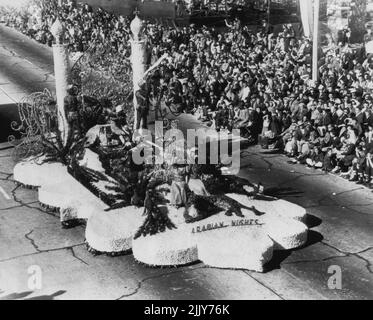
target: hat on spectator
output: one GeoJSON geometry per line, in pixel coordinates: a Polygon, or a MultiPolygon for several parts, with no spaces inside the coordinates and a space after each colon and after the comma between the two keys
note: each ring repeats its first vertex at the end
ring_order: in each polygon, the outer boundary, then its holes
{"type": "Polygon", "coordinates": [[[123,110],[124,106],[124,104],[121,104],[117,106],[116,105],[115,109],[117,113],[123,110]]]}

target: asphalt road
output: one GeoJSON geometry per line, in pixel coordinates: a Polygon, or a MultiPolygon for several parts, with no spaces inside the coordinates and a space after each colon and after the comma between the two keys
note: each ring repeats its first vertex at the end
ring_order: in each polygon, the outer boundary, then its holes
{"type": "MultiPolygon", "coordinates": [[[[52,49],[35,41],[24,35],[0,23],[0,46],[5,49],[9,51],[13,56],[20,57],[28,61],[32,64],[44,70],[48,74],[53,74],[53,56],[52,49]]],[[[2,66],[10,67],[5,61],[1,61],[3,62],[2,66]]]]}
{"type": "Polygon", "coordinates": [[[19,120],[17,105],[24,97],[34,92],[39,92],[48,89],[53,93],[55,89],[54,87],[53,66],[53,56],[51,48],[42,45],[15,31],[0,24],[0,142],[6,142],[10,135],[18,135],[11,130],[10,123],[19,120]]]}
{"type": "MultiPolygon", "coordinates": [[[[0,195],[0,299],[21,299],[25,298],[62,299],[100,298],[109,299],[373,299],[373,193],[369,190],[334,176],[299,165],[289,164],[285,156],[264,152],[257,147],[242,150],[241,175],[255,182],[262,181],[268,193],[298,204],[306,208],[309,215],[308,224],[311,229],[307,245],[296,250],[276,253],[267,273],[208,268],[201,263],[177,269],[151,269],[136,263],[132,255],[114,258],[103,256],[94,257],[87,252],[84,246],[84,227],[67,230],[61,229],[58,217],[53,213],[46,213],[38,207],[36,191],[16,187],[12,180],[12,149],[2,150],[3,144],[0,148],[0,185],[3,191],[0,195]],[[27,285],[29,266],[39,265],[43,272],[43,287],[38,290],[30,290],[27,285]],[[332,289],[327,284],[334,270],[341,270],[341,289],[332,289]]],[[[26,71],[36,77],[38,73],[51,75],[46,63],[46,71],[38,62],[38,51],[41,47],[32,41],[23,41],[23,37],[0,27],[0,47],[11,48],[19,59],[29,59],[35,67],[26,71]],[[32,52],[29,58],[26,52],[32,52]]],[[[11,56],[5,55],[9,62],[0,59],[2,65],[6,65],[9,75],[0,67],[1,77],[26,92],[34,88],[22,80],[32,77],[25,72],[18,77],[12,77],[11,56]]]]}

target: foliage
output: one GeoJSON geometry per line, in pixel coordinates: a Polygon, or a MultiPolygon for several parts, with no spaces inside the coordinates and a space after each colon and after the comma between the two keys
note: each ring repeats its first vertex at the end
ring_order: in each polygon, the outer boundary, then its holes
{"type": "Polygon", "coordinates": [[[19,134],[21,139],[17,141],[14,135],[9,137],[9,142],[15,145],[13,155],[16,161],[30,157],[37,157],[44,153],[46,140],[53,139],[54,133],[58,131],[57,116],[57,108],[54,99],[49,91],[46,89],[42,92],[37,92],[25,97],[19,102],[18,107],[20,122],[18,123],[15,121],[11,123],[11,128],[19,134]]]}
{"type": "Polygon", "coordinates": [[[94,185],[95,182],[102,181],[108,181],[108,178],[106,176],[99,172],[79,165],[79,163],[75,157],[70,163],[68,167],[68,172],[75,178],[84,186],[105,203],[109,206],[113,206],[117,204],[117,198],[115,195],[106,193],[101,190],[94,185]]]}
{"type": "Polygon", "coordinates": [[[134,163],[131,155],[131,151],[127,148],[120,148],[116,149],[93,146],[91,149],[99,155],[99,159],[105,171],[105,173],[116,181],[115,185],[106,187],[107,190],[115,191],[116,195],[115,195],[117,202],[109,204],[111,210],[130,205],[142,206],[144,201],[146,188],[149,181],[146,170],[144,170],[144,166],[139,166],[134,163]]]}
{"type": "Polygon", "coordinates": [[[98,100],[83,96],[79,109],[81,121],[80,125],[81,131],[80,136],[72,130],[68,130],[68,135],[66,144],[63,143],[58,125],[57,108],[54,98],[46,88],[43,92],[38,92],[24,97],[18,105],[20,123],[15,121],[11,123],[11,128],[21,136],[18,141],[14,135],[9,137],[9,142],[15,145],[13,155],[16,161],[31,157],[38,157],[42,155],[46,156],[45,161],[57,161],[68,164],[74,149],[80,147],[86,132],[91,128],[99,123],[102,119],[103,106],[98,100]]]}
{"type": "Polygon", "coordinates": [[[45,156],[44,162],[60,162],[65,165],[68,165],[72,159],[75,159],[75,154],[76,150],[82,150],[87,139],[86,137],[81,138],[77,138],[74,134],[72,130],[69,131],[66,144],[64,144],[62,140],[60,131],[57,129],[55,134],[51,134],[47,137],[42,135],[42,144],[44,147],[43,153],[45,156]]]}
{"type": "Polygon", "coordinates": [[[99,124],[105,124],[106,120],[103,114],[104,108],[108,106],[108,101],[104,100],[104,99],[100,101],[92,97],[83,95],[79,97],[79,110],[78,110],[80,117],[79,116],[80,121],[81,135],[85,135],[90,129],[99,124]]]}
{"type": "Polygon", "coordinates": [[[161,211],[157,204],[157,198],[154,189],[147,189],[144,206],[144,214],[147,216],[142,226],[139,228],[134,237],[136,239],[142,236],[153,235],[162,232],[166,231],[166,229],[176,229],[176,226],[172,222],[168,216],[166,212],[161,211]]]}
{"type": "Polygon", "coordinates": [[[99,100],[106,99],[110,101],[114,106],[123,105],[124,110],[127,115],[127,119],[129,123],[133,123],[133,111],[132,92],[133,88],[132,81],[132,73],[130,64],[128,58],[120,55],[109,46],[102,47],[98,45],[91,47],[82,54],[77,60],[72,68],[71,77],[71,82],[77,86],[80,94],[93,97],[99,100]]]}

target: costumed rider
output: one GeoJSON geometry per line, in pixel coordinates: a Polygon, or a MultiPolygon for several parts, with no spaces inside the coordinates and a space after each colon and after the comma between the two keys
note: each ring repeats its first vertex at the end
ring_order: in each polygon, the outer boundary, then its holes
{"type": "Polygon", "coordinates": [[[196,153],[197,149],[197,148],[193,147],[187,151],[189,167],[189,175],[188,186],[189,190],[193,192],[195,194],[201,196],[208,196],[210,195],[201,179],[202,174],[201,170],[202,166],[198,164],[198,157],[196,153]]]}
{"type": "Polygon", "coordinates": [[[166,53],[155,62],[144,74],[143,79],[140,80],[138,84],[139,88],[135,93],[137,104],[136,114],[137,116],[137,120],[135,124],[135,130],[139,130],[141,126],[142,129],[147,129],[147,119],[149,112],[150,98],[149,100],[151,89],[151,83],[152,79],[151,78],[154,74],[154,72],[161,64],[163,60],[167,59],[170,56],[166,53]]]}
{"type": "Polygon", "coordinates": [[[136,129],[140,129],[140,127],[143,129],[147,129],[147,118],[149,111],[149,94],[148,85],[146,81],[147,80],[141,80],[139,84],[139,88],[135,93],[136,98],[138,103],[136,111],[137,115],[137,118],[136,129]]]}
{"type": "Polygon", "coordinates": [[[172,178],[171,189],[170,204],[174,207],[179,208],[183,206],[187,203],[187,168],[185,165],[174,163],[171,168],[171,174],[172,178]]]}
{"type": "Polygon", "coordinates": [[[110,121],[111,127],[112,132],[118,137],[122,145],[123,145],[129,148],[132,148],[131,137],[132,139],[132,131],[128,125],[127,122],[127,117],[124,109],[124,105],[122,104],[115,107],[115,114],[111,117],[110,121]]]}
{"type": "MultiPolygon", "coordinates": [[[[169,138],[165,140],[165,147],[164,158],[165,162],[169,165],[169,171],[171,179],[170,198],[170,205],[179,208],[186,205],[187,201],[187,191],[188,171],[188,167],[185,162],[184,155],[184,139],[175,135],[171,134],[169,138]]],[[[173,121],[171,124],[171,130],[177,130],[177,122],[173,121]]]]}
{"type": "Polygon", "coordinates": [[[81,121],[79,111],[79,102],[77,96],[77,88],[73,85],[68,85],[67,90],[67,95],[64,99],[64,109],[66,113],[68,123],[74,135],[76,135],[80,136],[82,131],[81,128],[81,121]]]}

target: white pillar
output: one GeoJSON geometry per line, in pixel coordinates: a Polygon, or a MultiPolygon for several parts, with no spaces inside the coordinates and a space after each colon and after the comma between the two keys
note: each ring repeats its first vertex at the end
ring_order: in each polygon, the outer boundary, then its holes
{"type": "Polygon", "coordinates": [[[139,83],[143,80],[145,72],[146,66],[146,45],[145,41],[139,41],[131,40],[131,61],[133,77],[133,87],[134,97],[133,97],[135,124],[137,123],[137,112],[138,104],[137,99],[135,93],[140,89],[139,83]]]}
{"type": "Polygon", "coordinates": [[[319,14],[320,0],[314,0],[314,9],[313,38],[313,57],[312,80],[316,83],[318,80],[319,71],[318,68],[318,48],[319,40],[318,42],[319,32],[319,14]]]}
{"type": "Polygon", "coordinates": [[[61,133],[61,137],[64,145],[66,145],[68,134],[69,127],[64,106],[64,100],[67,95],[67,91],[69,75],[70,70],[68,53],[66,45],[62,44],[62,38],[64,33],[64,29],[60,21],[56,20],[52,26],[51,31],[57,43],[53,45],[54,68],[55,82],[57,103],[58,121],[58,127],[61,133]]]}
{"type": "Polygon", "coordinates": [[[140,89],[140,84],[144,79],[145,70],[146,66],[146,40],[141,39],[143,24],[142,20],[136,15],[132,22],[130,27],[133,35],[133,39],[131,42],[131,61],[133,77],[133,90],[134,96],[133,100],[134,108],[134,126],[136,126],[137,120],[137,116],[138,102],[136,96],[136,92],[140,89]]]}

